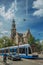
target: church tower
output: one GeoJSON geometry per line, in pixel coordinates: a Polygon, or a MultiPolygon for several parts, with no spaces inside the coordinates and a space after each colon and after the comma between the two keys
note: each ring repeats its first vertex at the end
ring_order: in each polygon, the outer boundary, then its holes
{"type": "Polygon", "coordinates": [[[16,28],[15,21],[13,18],[12,24],[11,35],[12,42],[13,41],[15,41],[16,32],[16,28]]]}

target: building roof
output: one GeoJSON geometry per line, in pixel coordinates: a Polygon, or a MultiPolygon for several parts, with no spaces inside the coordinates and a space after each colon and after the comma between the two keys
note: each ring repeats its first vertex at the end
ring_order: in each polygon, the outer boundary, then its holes
{"type": "Polygon", "coordinates": [[[18,33],[18,34],[21,38],[23,35],[22,33],[18,33]]]}

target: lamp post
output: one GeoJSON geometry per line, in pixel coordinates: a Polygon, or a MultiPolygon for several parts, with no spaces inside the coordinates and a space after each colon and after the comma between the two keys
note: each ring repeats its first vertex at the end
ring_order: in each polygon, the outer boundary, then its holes
{"type": "Polygon", "coordinates": [[[19,54],[19,41],[18,43],[18,56],[19,54]]]}
{"type": "Polygon", "coordinates": [[[6,46],[5,39],[3,39],[4,48],[6,46]]]}

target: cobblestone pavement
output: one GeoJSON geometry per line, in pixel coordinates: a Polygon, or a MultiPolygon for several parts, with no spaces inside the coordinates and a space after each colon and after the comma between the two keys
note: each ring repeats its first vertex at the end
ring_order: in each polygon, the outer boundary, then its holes
{"type": "MultiPolygon", "coordinates": [[[[43,65],[43,58],[41,58],[42,56],[41,54],[39,59],[22,59],[21,61],[17,61],[7,60],[7,64],[6,65],[39,65],[43,65]]],[[[3,62],[3,57],[0,57],[0,65],[5,65],[4,63],[3,62]]]]}

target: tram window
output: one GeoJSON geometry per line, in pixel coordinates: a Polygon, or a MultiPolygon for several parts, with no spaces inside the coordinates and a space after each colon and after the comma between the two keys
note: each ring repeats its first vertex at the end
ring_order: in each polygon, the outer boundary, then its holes
{"type": "Polygon", "coordinates": [[[13,48],[12,50],[12,54],[14,54],[15,50],[13,48]]]}
{"type": "Polygon", "coordinates": [[[2,53],[2,49],[0,52],[2,53]]]}
{"type": "Polygon", "coordinates": [[[1,54],[1,49],[0,52],[1,54]]]}
{"type": "Polygon", "coordinates": [[[29,54],[31,54],[31,49],[29,47],[28,50],[29,54]]]}
{"type": "Polygon", "coordinates": [[[19,48],[19,53],[25,53],[25,48],[19,48]]]}
{"type": "Polygon", "coordinates": [[[8,49],[6,49],[6,53],[8,53],[8,49]]]}
{"type": "Polygon", "coordinates": [[[4,53],[4,50],[1,50],[0,52],[3,53],[4,53]]]}
{"type": "Polygon", "coordinates": [[[14,49],[12,49],[12,52],[14,52],[14,49]]]}
{"type": "Polygon", "coordinates": [[[12,49],[12,52],[14,52],[18,53],[18,48],[14,49],[12,49]]]}
{"type": "Polygon", "coordinates": [[[22,48],[19,48],[19,53],[22,53],[22,48]]]}
{"type": "Polygon", "coordinates": [[[16,53],[18,53],[18,47],[16,50],[16,53]]]}
{"type": "Polygon", "coordinates": [[[0,50],[0,53],[2,53],[2,50],[0,50]]]}

